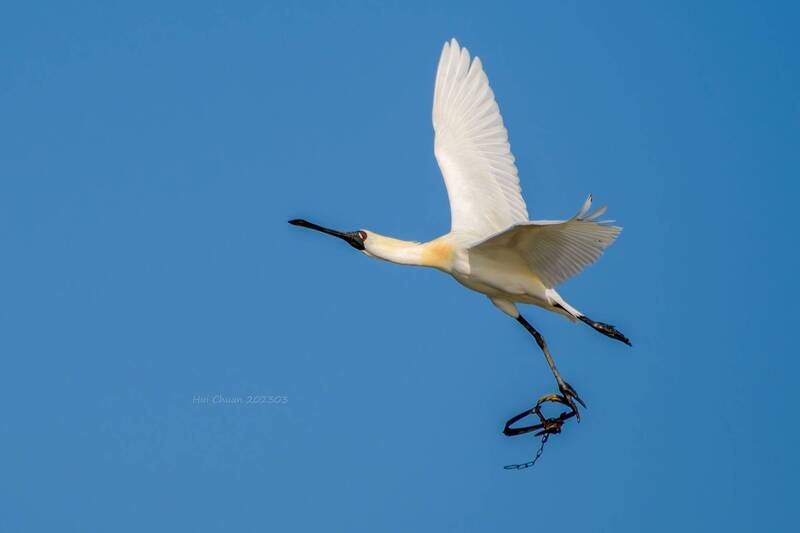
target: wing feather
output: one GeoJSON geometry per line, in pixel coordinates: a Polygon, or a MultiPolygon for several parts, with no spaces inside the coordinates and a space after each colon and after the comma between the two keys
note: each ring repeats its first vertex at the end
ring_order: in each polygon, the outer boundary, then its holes
{"type": "Polygon", "coordinates": [[[469,52],[454,39],[444,44],[437,71],[432,118],[435,132],[434,151],[447,188],[451,210],[451,231],[470,234],[477,238],[485,238],[511,226],[528,220],[527,208],[522,196],[515,160],[511,152],[506,129],[492,90],[479,58],[470,59],[469,52]]]}
{"type": "Polygon", "coordinates": [[[498,233],[474,245],[472,249],[490,254],[493,247],[513,248],[523,257],[532,272],[538,276],[547,287],[552,288],[572,277],[597,260],[615,240],[623,228],[611,225],[611,221],[598,221],[594,219],[605,211],[604,206],[587,217],[585,215],[591,205],[591,196],[589,196],[579,212],[572,218],[566,221],[541,221],[527,222],[498,233]]]}

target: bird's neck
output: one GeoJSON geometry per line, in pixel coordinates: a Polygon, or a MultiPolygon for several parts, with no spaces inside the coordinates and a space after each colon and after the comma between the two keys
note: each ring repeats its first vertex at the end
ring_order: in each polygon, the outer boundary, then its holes
{"type": "Polygon", "coordinates": [[[396,239],[379,235],[371,232],[365,243],[368,255],[384,260],[399,264],[431,267],[446,271],[449,271],[453,263],[454,249],[447,236],[441,237],[430,242],[422,243],[396,239]]]}

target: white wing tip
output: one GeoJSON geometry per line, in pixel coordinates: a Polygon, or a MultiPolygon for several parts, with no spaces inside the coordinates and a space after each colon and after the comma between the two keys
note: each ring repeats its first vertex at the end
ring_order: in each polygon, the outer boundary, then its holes
{"type": "Polygon", "coordinates": [[[593,220],[605,213],[607,209],[607,205],[604,205],[586,217],[587,220],[593,220]]]}
{"type": "Polygon", "coordinates": [[[457,55],[463,53],[470,54],[467,48],[460,45],[458,41],[454,36],[450,40],[445,42],[444,47],[443,53],[449,49],[450,53],[457,55]]]}
{"type": "Polygon", "coordinates": [[[572,218],[576,219],[580,219],[588,210],[591,206],[592,202],[592,196],[593,195],[589,194],[578,213],[572,218]]]}
{"type": "Polygon", "coordinates": [[[580,210],[578,212],[572,219],[573,220],[590,221],[605,225],[615,222],[614,220],[596,220],[607,211],[608,206],[604,205],[586,216],[586,214],[591,206],[593,198],[590,193],[586,199],[580,210]]]}

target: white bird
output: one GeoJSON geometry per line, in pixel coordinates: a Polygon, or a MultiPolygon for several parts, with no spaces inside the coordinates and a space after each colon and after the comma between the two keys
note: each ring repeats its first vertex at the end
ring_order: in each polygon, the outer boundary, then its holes
{"type": "Polygon", "coordinates": [[[619,235],[621,228],[595,219],[605,212],[605,206],[587,215],[591,202],[590,195],[575,216],[565,221],[530,221],[502,117],[479,58],[470,59],[470,53],[453,39],[443,45],[436,76],[432,116],[435,133],[434,153],[446,185],[451,211],[451,231],[445,235],[425,243],[398,240],[364,229],[352,232],[340,232],[299,219],[291,220],[291,224],[316,230],[341,238],[368,256],[399,264],[432,267],[449,274],[464,286],[487,296],[495,306],[521,323],[534,337],[545,356],[561,392],[560,401],[570,406],[574,415],[579,416],[573,399],[586,406],[575,391],[559,374],[542,336],[520,313],[516,304],[533,304],[575,321],[582,321],[605,335],[630,345],[629,340],[612,326],[591,320],[566,302],[555,289],[557,285],[571,278],[596,260],[619,235]]]}

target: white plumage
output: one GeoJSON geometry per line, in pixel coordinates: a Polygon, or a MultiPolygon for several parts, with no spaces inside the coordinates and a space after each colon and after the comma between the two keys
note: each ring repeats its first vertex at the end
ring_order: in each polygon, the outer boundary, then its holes
{"type": "Polygon", "coordinates": [[[527,221],[528,213],[522,196],[514,157],[511,153],[506,129],[492,90],[479,58],[470,59],[469,53],[454,40],[444,45],[437,71],[432,118],[435,132],[434,151],[448,191],[452,217],[451,232],[474,234],[476,238],[487,237],[514,224],[527,221]]]}
{"type": "Polygon", "coordinates": [[[341,232],[298,219],[289,222],[339,237],[369,256],[401,264],[431,267],[446,272],[466,287],[486,295],[499,309],[515,318],[536,338],[558,383],[561,402],[569,405],[577,416],[576,401],[583,404],[573,388],[561,378],[541,334],[518,312],[517,303],[534,304],[574,321],[581,320],[605,335],[628,344],[629,340],[612,326],[591,320],[566,302],[554,288],[578,273],[596,260],[619,235],[621,228],[596,220],[606,209],[602,208],[587,216],[591,201],[590,195],[577,214],[566,221],[529,221],[527,209],[521,194],[520,182],[502,117],[480,59],[470,59],[469,52],[453,39],[444,45],[436,74],[432,117],[435,133],[434,152],[447,188],[451,212],[451,231],[427,243],[398,240],[367,230],[341,232]]]}
{"type": "Polygon", "coordinates": [[[470,59],[470,53],[454,39],[444,45],[437,70],[432,117],[435,134],[435,154],[447,187],[451,210],[451,233],[445,238],[457,248],[450,273],[462,283],[489,296],[499,307],[513,316],[518,314],[512,302],[533,303],[573,318],[580,314],[565,303],[553,289],[595,261],[616,238],[622,229],[594,219],[604,212],[604,208],[584,217],[591,204],[591,195],[576,215],[567,221],[529,221],[516,166],[500,111],[479,58],[470,59]]]}
{"type": "Polygon", "coordinates": [[[514,317],[520,317],[515,303],[534,304],[574,320],[584,316],[565,302],[555,290],[556,286],[573,276],[595,261],[616,238],[622,229],[596,219],[606,208],[585,217],[591,203],[590,195],[576,216],[564,221],[529,221],[527,209],[521,194],[520,182],[501,114],[480,59],[470,57],[470,53],[454,39],[444,44],[437,70],[434,93],[432,118],[435,134],[434,151],[447,188],[451,212],[451,232],[427,243],[398,240],[367,230],[345,234],[301,220],[291,222],[343,238],[369,256],[401,264],[433,267],[448,273],[465,286],[488,296],[500,309],[514,317]]]}
{"type": "Polygon", "coordinates": [[[547,287],[554,287],[570,278],[598,259],[606,247],[613,243],[622,228],[608,225],[608,221],[598,222],[594,220],[604,212],[606,208],[602,207],[587,217],[583,217],[591,203],[591,195],[582,208],[573,218],[566,221],[538,221],[521,223],[494,235],[472,246],[470,250],[474,252],[491,254],[493,248],[504,247],[516,249],[526,261],[532,272],[536,273],[547,287]]]}

